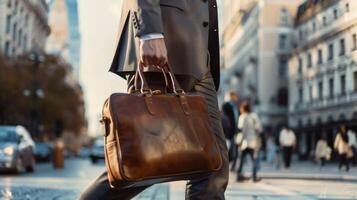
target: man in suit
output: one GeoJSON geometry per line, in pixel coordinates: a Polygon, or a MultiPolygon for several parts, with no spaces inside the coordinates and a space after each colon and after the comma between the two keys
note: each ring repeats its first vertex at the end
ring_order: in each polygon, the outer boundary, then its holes
{"type": "MultiPolygon", "coordinates": [[[[110,71],[128,79],[128,91],[133,90],[134,80],[134,74],[140,62],[145,68],[145,75],[150,87],[154,89],[162,89],[165,85],[161,74],[157,73],[157,69],[169,63],[181,86],[186,92],[197,92],[205,98],[208,106],[211,123],[222,155],[223,165],[220,171],[208,175],[200,179],[188,181],[186,188],[186,199],[225,199],[224,195],[228,182],[228,153],[221,123],[216,93],[219,86],[219,47],[218,32],[217,5],[215,0],[123,0],[123,8],[119,28],[120,37],[110,71]]],[[[105,172],[83,192],[80,199],[87,200],[120,199],[131,199],[148,187],[120,188],[111,188],[108,182],[107,173],[105,172]]]]}
{"type": "Polygon", "coordinates": [[[222,109],[224,115],[228,118],[230,126],[230,129],[227,130],[225,134],[226,138],[229,142],[229,159],[232,163],[231,171],[234,171],[235,169],[236,164],[238,156],[238,148],[235,141],[235,135],[236,135],[238,131],[237,127],[239,114],[238,105],[239,97],[238,99],[238,95],[236,92],[230,91],[227,97],[227,101],[223,104],[222,109]]]}

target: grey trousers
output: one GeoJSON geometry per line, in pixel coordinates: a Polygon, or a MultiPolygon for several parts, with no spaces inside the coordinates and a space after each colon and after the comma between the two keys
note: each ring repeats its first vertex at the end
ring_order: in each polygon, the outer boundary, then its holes
{"type": "MultiPolygon", "coordinates": [[[[212,126],[219,146],[220,148],[223,160],[223,165],[220,171],[211,174],[206,177],[196,180],[187,181],[185,199],[190,200],[224,200],[225,198],[224,194],[228,183],[229,170],[228,157],[228,153],[225,139],[221,123],[216,93],[213,78],[209,72],[202,80],[196,80],[190,76],[178,75],[176,77],[182,87],[185,91],[197,92],[205,98],[207,103],[212,126]]],[[[111,188],[108,183],[107,172],[105,171],[82,193],[79,199],[82,200],[124,200],[131,199],[147,188],[148,187],[137,187],[121,189],[119,188],[111,188]]],[[[145,76],[149,85],[152,89],[161,89],[165,88],[165,83],[161,73],[150,72],[145,74],[145,76]]],[[[133,90],[134,80],[134,76],[128,76],[128,91],[133,90]]]]}

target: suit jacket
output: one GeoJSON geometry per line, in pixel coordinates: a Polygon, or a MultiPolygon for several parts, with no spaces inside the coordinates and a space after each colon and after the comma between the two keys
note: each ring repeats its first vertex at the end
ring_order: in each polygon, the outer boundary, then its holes
{"type": "MultiPolygon", "coordinates": [[[[199,80],[207,73],[211,70],[215,85],[218,90],[220,73],[219,66],[219,47],[218,30],[217,9],[216,0],[124,0],[119,28],[119,39],[117,47],[110,70],[111,71],[125,78],[125,75],[135,72],[138,60],[140,36],[152,33],[163,33],[168,52],[169,62],[174,73],[182,75],[189,75],[194,77],[199,80]]],[[[149,69],[150,71],[155,69],[149,69]]]]}
{"type": "Polygon", "coordinates": [[[223,113],[225,114],[228,119],[231,126],[231,132],[232,133],[228,134],[228,139],[231,139],[237,131],[237,127],[238,119],[236,119],[236,118],[233,106],[230,102],[227,102],[223,104],[222,109],[223,113]]]}

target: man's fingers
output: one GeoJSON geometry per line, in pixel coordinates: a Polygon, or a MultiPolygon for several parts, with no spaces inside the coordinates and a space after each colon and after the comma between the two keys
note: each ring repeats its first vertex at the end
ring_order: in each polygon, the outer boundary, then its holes
{"type": "Polygon", "coordinates": [[[166,64],[167,60],[168,59],[164,56],[160,55],[143,55],[141,61],[144,65],[145,66],[157,66],[161,67],[166,64]]]}
{"type": "Polygon", "coordinates": [[[160,56],[160,61],[158,65],[160,67],[164,67],[166,65],[167,61],[167,57],[163,56],[161,58],[160,56]]]}
{"type": "Polygon", "coordinates": [[[154,40],[142,41],[140,48],[141,55],[140,56],[140,60],[145,67],[152,66],[156,66],[161,67],[167,63],[167,51],[164,40],[162,39],[156,39],[154,40]]]}
{"type": "Polygon", "coordinates": [[[153,65],[154,62],[155,64],[154,60],[154,56],[150,55],[143,55],[142,58],[144,66],[147,67],[153,65]]]}

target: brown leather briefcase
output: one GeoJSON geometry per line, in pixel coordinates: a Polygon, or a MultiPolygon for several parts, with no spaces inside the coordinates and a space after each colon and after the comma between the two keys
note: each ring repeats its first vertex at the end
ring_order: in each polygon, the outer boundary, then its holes
{"type": "Polygon", "coordinates": [[[141,66],[137,72],[135,79],[135,86],[138,92],[129,94],[116,93],[111,95],[106,101],[103,110],[103,122],[105,126],[105,155],[109,181],[112,187],[146,186],[163,182],[194,179],[220,169],[222,164],[222,158],[213,132],[210,125],[207,106],[203,97],[196,94],[186,94],[180,87],[175,77],[167,65],[163,71],[167,86],[172,89],[172,93],[153,91],[148,87],[141,66]],[[136,87],[140,77],[141,87],[136,87]],[[169,80],[165,74],[169,74],[169,80]]]}

